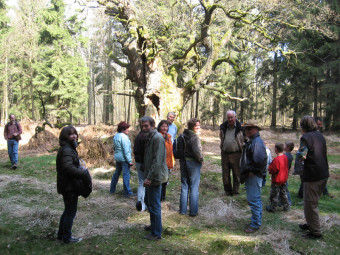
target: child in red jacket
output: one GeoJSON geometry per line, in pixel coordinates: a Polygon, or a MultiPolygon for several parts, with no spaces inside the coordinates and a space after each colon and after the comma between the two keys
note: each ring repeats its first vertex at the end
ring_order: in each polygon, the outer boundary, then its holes
{"type": "Polygon", "coordinates": [[[281,199],[283,208],[284,211],[288,211],[290,207],[288,201],[286,184],[288,177],[288,160],[287,156],[283,154],[284,147],[284,143],[275,143],[275,152],[278,156],[273,160],[268,169],[270,174],[272,175],[272,181],[270,195],[270,206],[267,206],[266,209],[269,212],[275,212],[278,202],[279,198],[281,199]]]}

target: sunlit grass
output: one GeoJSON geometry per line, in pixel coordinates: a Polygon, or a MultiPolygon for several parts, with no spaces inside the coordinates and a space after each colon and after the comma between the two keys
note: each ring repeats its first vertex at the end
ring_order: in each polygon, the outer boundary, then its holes
{"type": "MultiPolygon", "coordinates": [[[[163,240],[157,243],[147,242],[142,238],[148,233],[143,230],[144,225],[149,224],[149,214],[145,212],[137,212],[134,207],[135,201],[124,197],[121,176],[117,188],[117,194],[111,196],[108,189],[114,168],[109,169],[99,168],[92,170],[93,177],[96,182],[95,188],[89,199],[80,199],[78,209],[78,216],[74,224],[75,233],[84,229],[99,231],[94,235],[89,235],[83,242],[73,245],[60,245],[55,239],[55,234],[63,207],[61,196],[57,194],[56,187],[55,154],[36,157],[29,157],[20,159],[20,166],[16,171],[10,170],[7,163],[0,163],[1,178],[6,178],[0,184],[0,254],[158,254],[269,254],[293,252],[303,254],[337,254],[340,235],[339,225],[334,225],[324,231],[324,239],[316,241],[303,239],[297,225],[299,221],[285,217],[298,212],[302,215],[303,205],[297,204],[302,200],[297,198],[297,193],[301,179],[297,176],[289,176],[289,188],[293,202],[292,211],[287,213],[279,211],[274,214],[263,211],[263,222],[261,230],[255,234],[245,234],[243,230],[250,219],[250,210],[247,204],[245,191],[240,186],[240,195],[232,197],[221,197],[223,187],[220,172],[203,171],[201,177],[199,205],[201,209],[216,199],[227,206],[231,203],[235,205],[238,213],[245,213],[244,217],[215,217],[213,210],[209,218],[200,214],[194,218],[178,214],[180,187],[180,173],[175,171],[171,174],[167,191],[167,202],[162,204],[163,208],[163,240]],[[117,223],[111,228],[99,229],[102,224],[112,224],[112,220],[117,223]],[[45,220],[47,225],[40,224],[33,224],[36,219],[45,220]],[[18,208],[17,216],[10,212],[14,208],[18,208]],[[281,235],[286,236],[284,240],[279,239],[281,235]],[[19,215],[26,211],[26,216],[19,215]]],[[[322,196],[319,202],[320,215],[325,216],[339,217],[340,211],[340,185],[337,179],[330,179],[328,184],[329,192],[333,194],[335,198],[322,196]]],[[[268,203],[270,188],[270,175],[267,175],[267,185],[262,190],[263,207],[268,203]]],[[[131,170],[131,186],[135,193],[138,185],[137,171],[131,170]]],[[[220,156],[206,156],[206,160],[213,164],[220,164],[220,156]]],[[[340,156],[332,155],[328,159],[332,164],[340,162],[340,156]]],[[[340,169],[331,169],[333,174],[340,174],[340,169]]]]}

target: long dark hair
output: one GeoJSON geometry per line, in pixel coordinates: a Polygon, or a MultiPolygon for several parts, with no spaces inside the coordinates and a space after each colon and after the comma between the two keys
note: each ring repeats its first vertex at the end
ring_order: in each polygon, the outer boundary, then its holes
{"type": "Polygon", "coordinates": [[[63,128],[61,132],[59,138],[59,142],[61,146],[61,143],[65,142],[69,142],[69,136],[72,134],[76,134],[78,139],[79,136],[78,133],[74,126],[70,125],[71,126],[67,126],[63,128]]]}

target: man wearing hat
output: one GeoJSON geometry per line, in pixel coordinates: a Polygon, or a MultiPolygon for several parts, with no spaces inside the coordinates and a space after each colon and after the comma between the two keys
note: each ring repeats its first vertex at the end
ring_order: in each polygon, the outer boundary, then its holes
{"type": "Polygon", "coordinates": [[[251,222],[249,226],[245,228],[245,233],[253,233],[259,229],[261,225],[262,219],[262,209],[261,190],[263,177],[266,172],[267,158],[266,149],[263,141],[260,136],[259,132],[261,129],[257,124],[256,120],[251,120],[246,123],[242,124],[244,128],[246,136],[249,139],[246,143],[242,152],[241,161],[241,172],[240,177],[241,183],[245,183],[248,203],[250,207],[252,215],[251,218],[251,222]]]}

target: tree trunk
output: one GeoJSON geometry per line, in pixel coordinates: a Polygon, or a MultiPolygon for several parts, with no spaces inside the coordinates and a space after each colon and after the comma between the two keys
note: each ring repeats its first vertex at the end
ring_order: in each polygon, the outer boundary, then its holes
{"type": "Polygon", "coordinates": [[[271,123],[270,127],[272,128],[276,128],[276,123],[277,105],[277,94],[278,82],[278,78],[277,74],[278,70],[277,65],[278,67],[277,53],[275,53],[274,60],[273,79],[273,91],[272,100],[271,119],[271,123]]]}
{"type": "Polygon", "coordinates": [[[293,102],[294,102],[293,114],[292,127],[293,130],[297,130],[298,124],[297,126],[298,110],[298,104],[299,100],[297,96],[294,96],[293,102]]]}
{"type": "MultiPolygon", "coordinates": [[[[113,94],[111,95],[112,105],[112,125],[114,125],[115,121],[115,105],[116,101],[115,98],[115,94],[113,94]]],[[[113,80],[113,91],[117,90],[116,89],[116,77],[114,77],[113,80]]]]}
{"type": "Polygon", "coordinates": [[[313,116],[314,118],[318,117],[317,111],[318,103],[318,91],[317,78],[314,76],[312,83],[313,82],[312,86],[313,88],[313,116]]]}
{"type": "Polygon", "coordinates": [[[96,100],[95,85],[95,77],[93,73],[93,76],[91,80],[92,97],[93,101],[93,122],[95,126],[96,124],[96,100]]]}
{"type": "Polygon", "coordinates": [[[92,80],[94,77],[92,67],[91,51],[91,47],[89,47],[89,57],[88,55],[89,61],[89,76],[90,78],[88,82],[88,86],[87,90],[88,94],[88,124],[91,125],[92,123],[92,103],[93,99],[92,88],[92,80]]]}
{"type": "Polygon", "coordinates": [[[198,118],[199,104],[199,89],[196,93],[196,103],[195,114],[195,118],[198,118]]]}
{"type": "MultiPolygon", "coordinates": [[[[131,96],[129,96],[128,103],[128,109],[127,122],[130,123],[131,108],[131,96]]],[[[128,87],[130,91],[131,88],[131,82],[128,82],[128,86],[129,85],[128,87]]]]}
{"type": "MultiPolygon", "coordinates": [[[[3,91],[3,97],[2,110],[2,114],[1,118],[3,119],[3,123],[5,124],[8,116],[8,59],[6,56],[5,63],[5,78],[2,85],[3,91]]],[[[0,119],[0,123],[1,125],[1,121],[0,119]]]]}

